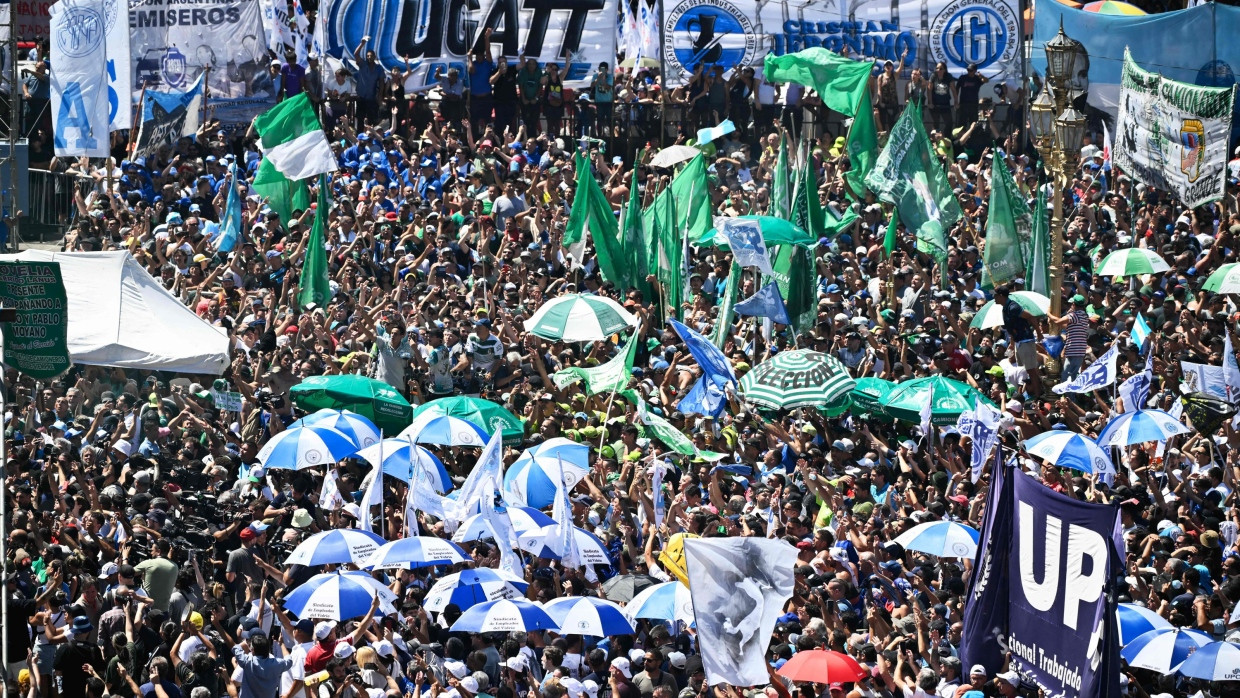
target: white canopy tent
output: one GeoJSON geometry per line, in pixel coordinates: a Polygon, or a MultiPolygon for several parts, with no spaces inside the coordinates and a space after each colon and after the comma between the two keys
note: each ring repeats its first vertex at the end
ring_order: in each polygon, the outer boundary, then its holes
{"type": "Polygon", "coordinates": [[[223,330],[204,321],[169,292],[126,252],[67,253],[28,250],[16,255],[0,255],[1,261],[54,261],[60,264],[68,302],[68,346],[71,359],[79,364],[212,375],[220,375],[228,365],[229,339],[223,330]]]}

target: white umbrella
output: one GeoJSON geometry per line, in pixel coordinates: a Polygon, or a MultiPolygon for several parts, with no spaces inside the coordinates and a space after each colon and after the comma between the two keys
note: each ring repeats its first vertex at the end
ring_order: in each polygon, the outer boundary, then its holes
{"type": "Polygon", "coordinates": [[[556,622],[561,634],[575,634],[602,637],[624,634],[631,634],[635,632],[632,622],[625,616],[622,608],[614,602],[593,597],[567,597],[556,599],[546,604],[544,609],[556,622]]]}
{"type": "Polygon", "coordinates": [[[976,556],[979,537],[979,532],[967,526],[953,522],[943,521],[922,523],[903,533],[894,540],[906,550],[922,552],[940,557],[972,558],[976,556]]]}
{"type": "Polygon", "coordinates": [[[602,341],[614,334],[639,326],[639,320],[615,300],[604,296],[584,294],[566,294],[549,300],[537,309],[524,323],[525,329],[535,335],[549,340],[569,342],[602,341]]]}
{"type": "Polygon", "coordinates": [[[357,446],[349,436],[333,428],[322,425],[308,425],[284,430],[268,441],[257,454],[257,459],[267,469],[279,469],[300,470],[336,462],[349,456],[357,450],[357,446]]]}
{"type": "MultiPolygon", "coordinates": [[[[517,539],[521,549],[541,558],[552,559],[560,559],[561,555],[554,548],[560,537],[559,524],[552,524],[522,535],[517,539]]],[[[574,526],[573,532],[580,556],[580,563],[588,565],[612,565],[604,545],[598,538],[584,529],[574,526]]]]}
{"type": "Polygon", "coordinates": [[[670,168],[679,163],[688,161],[702,152],[694,147],[683,145],[672,145],[658,152],[651,160],[649,164],[653,167],[670,168]]]}
{"type": "MultiPolygon", "coordinates": [[[[513,528],[517,536],[554,524],[554,520],[543,512],[531,507],[509,506],[506,510],[513,528]]],[[[464,520],[452,536],[454,542],[461,543],[495,537],[495,531],[482,513],[470,516],[464,520]]]]}
{"type": "Polygon", "coordinates": [[[373,422],[364,416],[349,410],[340,410],[328,408],[323,408],[296,421],[289,427],[318,425],[336,429],[352,439],[358,448],[364,448],[378,442],[380,438],[380,432],[373,422]]]}
{"type": "Polygon", "coordinates": [[[556,628],[556,623],[543,609],[539,604],[521,599],[501,599],[475,605],[466,610],[450,628],[451,632],[472,632],[476,633],[525,631],[556,628]]]}
{"type": "Polygon", "coordinates": [[[1157,273],[1170,270],[1169,264],[1154,252],[1144,248],[1125,248],[1111,253],[1101,261],[1094,271],[1094,276],[1128,276],[1157,273]]]}
{"type": "Polygon", "coordinates": [[[315,534],[305,540],[293,550],[285,561],[286,565],[300,565],[311,566],[352,563],[361,564],[385,542],[383,538],[373,533],[357,529],[335,529],[315,534]]]}
{"type": "Polygon", "coordinates": [[[677,581],[671,581],[648,587],[635,596],[624,608],[626,616],[632,621],[641,618],[690,623],[696,621],[689,588],[677,581]]]}
{"type": "Polygon", "coordinates": [[[441,612],[450,604],[455,604],[458,608],[465,609],[482,602],[508,598],[521,598],[528,585],[523,579],[512,574],[491,568],[480,568],[454,573],[443,577],[433,584],[426,594],[423,605],[429,612],[441,612]]]}
{"type": "Polygon", "coordinates": [[[375,597],[379,598],[379,612],[385,615],[397,613],[393,603],[396,599],[396,595],[365,574],[333,572],[316,575],[289,593],[284,600],[285,609],[301,618],[344,620],[365,615],[369,610],[375,597]]]}
{"type": "Polygon", "coordinates": [[[385,543],[372,553],[362,566],[374,569],[411,569],[430,566],[453,564],[472,560],[471,556],[457,544],[434,536],[413,536],[385,543]]]}

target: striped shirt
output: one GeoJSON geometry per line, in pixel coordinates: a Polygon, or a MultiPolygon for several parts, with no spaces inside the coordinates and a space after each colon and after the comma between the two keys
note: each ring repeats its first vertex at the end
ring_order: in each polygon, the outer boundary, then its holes
{"type": "Polygon", "coordinates": [[[1083,310],[1073,310],[1069,315],[1070,321],[1063,333],[1065,339],[1064,356],[1085,356],[1087,349],[1087,339],[1090,328],[1088,316],[1083,310]]]}

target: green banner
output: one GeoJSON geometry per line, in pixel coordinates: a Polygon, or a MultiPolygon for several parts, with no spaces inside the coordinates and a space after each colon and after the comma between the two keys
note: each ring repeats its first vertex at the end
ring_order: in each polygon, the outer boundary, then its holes
{"type": "Polygon", "coordinates": [[[0,262],[0,298],[16,309],[16,320],[10,323],[3,323],[4,363],[32,377],[43,379],[55,377],[65,372],[71,365],[67,341],[68,314],[66,293],[59,264],[55,262],[0,262]]]}

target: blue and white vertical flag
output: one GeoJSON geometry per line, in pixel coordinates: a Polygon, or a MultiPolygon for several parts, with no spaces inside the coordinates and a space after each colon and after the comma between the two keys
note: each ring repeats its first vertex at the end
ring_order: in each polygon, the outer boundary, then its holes
{"type": "Polygon", "coordinates": [[[133,72],[131,68],[130,32],[129,21],[129,0],[111,0],[103,3],[106,32],[105,51],[107,59],[107,65],[109,109],[109,130],[113,131],[130,129],[133,125],[133,72]]]}
{"type": "Polygon", "coordinates": [[[729,119],[715,126],[703,128],[697,131],[697,142],[698,146],[709,143],[730,133],[734,133],[736,129],[734,123],[729,119]]]}
{"type": "Polygon", "coordinates": [[[784,325],[792,325],[791,320],[788,315],[785,302],[781,296],[776,282],[772,281],[745,300],[737,303],[734,307],[734,314],[767,318],[784,325]]]}
{"type": "Polygon", "coordinates": [[[576,530],[573,519],[571,503],[569,497],[569,487],[566,482],[562,460],[557,454],[557,489],[552,518],[556,521],[557,529],[557,534],[553,552],[561,556],[561,565],[566,568],[577,569],[584,565],[576,537],[576,530]]]}
{"type": "Polygon", "coordinates": [[[1225,388],[1228,401],[1234,403],[1240,400],[1240,366],[1237,365],[1237,361],[1230,334],[1230,330],[1226,330],[1223,363],[1223,369],[1225,388]]]}
{"type": "Polygon", "coordinates": [[[990,452],[998,440],[1000,421],[1002,414],[988,404],[975,402],[972,408],[961,413],[956,426],[962,436],[968,436],[971,441],[971,472],[972,482],[976,483],[981,477],[990,452]]]}
{"type": "Polygon", "coordinates": [[[339,492],[338,485],[338,474],[334,466],[329,468],[324,480],[321,489],[318,501],[320,507],[328,511],[333,511],[343,506],[343,499],[339,492]]]}
{"type": "Polygon", "coordinates": [[[309,21],[300,0],[292,0],[293,14],[293,25],[292,30],[296,60],[299,65],[304,68],[308,66],[308,58],[310,45],[313,41],[309,28],[309,21]]]}
{"type": "Polygon", "coordinates": [[[1143,349],[1146,340],[1152,332],[1142,313],[1138,312],[1131,333],[1132,340],[1137,345],[1139,349],[1143,349]]]}
{"type": "Polygon", "coordinates": [[[923,437],[927,439],[927,447],[933,443],[932,437],[934,429],[932,422],[932,412],[933,400],[928,397],[925,403],[919,411],[919,424],[923,437]]]}
{"type": "Polygon", "coordinates": [[[669,464],[661,460],[656,460],[652,466],[652,503],[654,511],[654,520],[656,530],[660,529],[666,513],[666,506],[665,499],[662,492],[662,486],[666,469],[671,467],[669,464]]]}
{"type": "Polygon", "coordinates": [[[219,227],[220,233],[218,240],[217,249],[221,252],[229,252],[233,250],[240,236],[242,214],[242,210],[237,183],[237,165],[233,163],[229,165],[228,190],[224,214],[219,227]]]}
{"type": "Polygon", "coordinates": [[[727,218],[717,217],[715,221],[717,232],[727,239],[736,262],[743,267],[754,267],[771,277],[774,272],[758,221],[750,219],[727,218]]]}
{"type": "Polygon", "coordinates": [[[1077,393],[1087,393],[1113,384],[1118,376],[1116,366],[1118,354],[1118,343],[1112,343],[1111,347],[1101,356],[1081,372],[1077,377],[1070,381],[1056,385],[1052,389],[1056,394],[1077,393]]]}
{"type": "Polygon", "coordinates": [[[1145,407],[1151,387],[1153,377],[1152,352],[1147,357],[1146,364],[1143,371],[1128,378],[1118,388],[1118,396],[1122,400],[1123,412],[1129,412],[1141,409],[1145,407]]]}
{"type": "Polygon", "coordinates": [[[455,532],[458,525],[474,512],[481,509],[481,504],[487,497],[494,499],[494,491],[501,488],[503,480],[502,438],[497,439],[493,436],[465,481],[457,491],[454,504],[446,508],[444,520],[446,532],[455,532]]]}
{"type": "Polygon", "coordinates": [[[107,31],[106,18],[108,14],[104,0],[63,0],[52,5],[50,11],[50,53],[51,63],[50,86],[54,150],[56,157],[106,157],[109,153],[110,106],[106,46],[107,31]]]}

